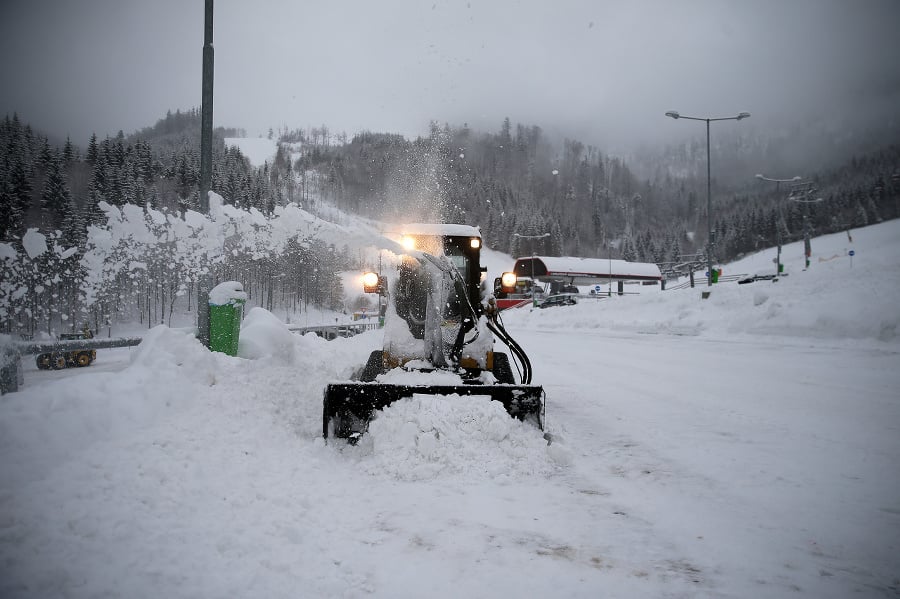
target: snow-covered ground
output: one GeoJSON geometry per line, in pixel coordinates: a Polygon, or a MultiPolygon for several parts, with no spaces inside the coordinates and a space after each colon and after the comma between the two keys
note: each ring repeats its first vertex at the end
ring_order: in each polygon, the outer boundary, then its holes
{"type": "MultiPolygon", "coordinates": [[[[139,348],[101,351],[92,367],[49,373],[28,368],[24,390],[0,398],[0,597],[816,597],[900,597],[900,403],[900,220],[860,230],[813,240],[813,264],[805,272],[798,244],[785,247],[786,278],[743,285],[720,283],[702,300],[703,287],[662,292],[640,286],[641,295],[583,300],[576,306],[504,312],[505,326],[530,354],[536,381],[547,390],[547,428],[554,442],[484,401],[402,401],[382,412],[358,447],[326,443],[321,438],[321,392],[328,381],[350,378],[381,341],[380,331],[332,341],[286,335],[273,315],[258,310],[247,313],[240,359],[207,352],[189,335],[161,326],[146,333],[139,348]]],[[[725,267],[725,274],[771,269],[771,250],[725,267]]],[[[507,258],[493,254],[488,268],[503,270],[507,258]]]]}

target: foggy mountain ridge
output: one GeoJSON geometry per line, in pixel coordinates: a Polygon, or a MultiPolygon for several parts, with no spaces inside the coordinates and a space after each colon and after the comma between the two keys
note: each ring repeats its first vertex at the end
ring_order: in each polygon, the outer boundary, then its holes
{"type": "MultiPolygon", "coordinates": [[[[422,220],[452,220],[480,226],[489,242],[500,251],[602,256],[660,262],[678,259],[675,254],[703,250],[705,235],[706,148],[702,123],[692,123],[695,135],[682,143],[642,148],[621,158],[574,139],[555,140],[536,125],[513,124],[507,118],[494,133],[433,122],[431,136],[409,139],[399,134],[360,132],[348,140],[346,133],[334,133],[325,126],[269,132],[283,142],[273,163],[253,168],[235,148],[224,148],[224,137],[241,136],[241,129],[218,127],[215,132],[214,188],[235,205],[255,205],[263,212],[292,200],[314,209],[317,203],[329,202],[343,210],[374,218],[418,217],[422,220]],[[550,232],[552,237],[540,248],[518,247],[516,233],[550,232]]],[[[841,226],[898,216],[888,200],[896,191],[892,176],[900,164],[894,144],[897,131],[892,123],[878,130],[856,131],[800,127],[777,136],[766,136],[744,126],[713,127],[711,135],[714,219],[722,221],[721,231],[744,229],[749,218],[766,224],[753,236],[774,240],[776,208],[785,199],[774,197],[775,188],[753,177],[757,172],[782,179],[797,175],[829,185],[818,191],[841,205],[835,210],[812,210],[818,229],[836,226],[825,215],[835,216],[841,226]],[[845,168],[854,157],[876,156],[865,162],[867,172],[837,180],[829,174],[845,168]],[[878,194],[887,194],[881,209],[878,194]]],[[[104,141],[115,150],[119,167],[137,159],[133,149],[146,146],[153,159],[144,169],[142,185],[125,185],[124,197],[108,198],[115,203],[132,201],[180,210],[197,205],[196,187],[199,169],[199,109],[170,112],[151,127],[104,141]]],[[[98,171],[89,159],[68,162],[73,203],[82,210],[91,207],[89,188],[98,171]]],[[[31,132],[40,148],[24,152],[26,161],[34,161],[31,204],[38,205],[50,143],[46,137],[31,132]]],[[[716,256],[724,260],[749,250],[742,243],[725,243],[726,235],[720,231],[716,256]]],[[[118,183],[129,176],[121,172],[108,178],[118,183]]],[[[661,124],[677,127],[681,124],[661,116],[661,124]]],[[[31,211],[31,222],[39,221],[36,209],[31,211]]],[[[800,234],[788,224],[787,236],[800,234]]],[[[8,136],[7,151],[12,151],[14,140],[8,136]]],[[[788,218],[797,209],[788,205],[788,218]]]]}

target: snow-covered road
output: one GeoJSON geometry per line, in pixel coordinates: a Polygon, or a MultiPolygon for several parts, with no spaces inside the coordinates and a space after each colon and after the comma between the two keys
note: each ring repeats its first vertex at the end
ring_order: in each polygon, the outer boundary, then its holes
{"type": "Polygon", "coordinates": [[[613,526],[608,517],[598,520],[597,537],[607,539],[618,530],[628,534],[611,544],[609,559],[620,562],[638,546],[644,554],[626,568],[657,573],[668,562],[680,563],[708,590],[728,596],[778,596],[799,589],[808,597],[847,597],[855,592],[896,594],[900,521],[895,464],[900,451],[900,421],[898,353],[879,349],[851,349],[791,340],[713,340],[696,337],[539,331],[519,335],[535,362],[535,376],[548,390],[548,423],[576,453],[573,469],[596,492],[604,511],[632,523],[613,526]],[[628,536],[644,528],[652,532],[652,542],[637,542],[628,536]]]}
{"type": "MultiPolygon", "coordinates": [[[[114,396],[97,407],[90,393],[61,394],[65,380],[28,381],[30,391],[5,397],[4,424],[33,426],[30,448],[22,431],[6,429],[7,453],[19,463],[5,471],[20,486],[4,489],[0,541],[5,567],[3,596],[187,596],[582,597],[808,597],[896,596],[900,518],[894,463],[900,454],[897,353],[893,350],[825,346],[788,340],[717,340],[698,337],[521,329],[516,334],[535,364],[535,377],[548,391],[547,427],[557,440],[547,449],[539,432],[480,409],[459,407],[441,415],[447,438],[426,448],[427,435],[404,433],[402,427],[357,447],[325,445],[319,437],[321,384],[360,361],[379,338],[376,333],[333,342],[302,338],[314,367],[304,374],[289,366],[210,356],[166,333],[152,351],[157,369],[170,351],[190,372],[171,364],[175,386],[142,378],[141,361],[122,372],[139,386],[131,397],[118,395],[113,372],[79,370],[70,382],[114,396]],[[40,409],[46,420],[36,422],[30,409],[40,409]],[[57,432],[54,443],[39,435],[57,432]]],[[[410,412],[382,417],[402,425],[410,412]]]]}

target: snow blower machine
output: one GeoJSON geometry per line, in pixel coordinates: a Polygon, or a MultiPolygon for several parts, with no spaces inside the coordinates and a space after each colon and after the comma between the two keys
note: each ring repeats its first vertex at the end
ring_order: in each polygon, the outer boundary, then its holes
{"type": "Polygon", "coordinates": [[[417,396],[445,396],[448,402],[461,396],[477,396],[500,402],[511,416],[543,429],[544,395],[543,387],[531,384],[531,365],[526,354],[504,328],[493,296],[488,294],[484,282],[487,269],[480,264],[481,235],[478,229],[469,225],[431,224],[412,224],[403,226],[400,242],[404,248],[399,256],[396,277],[367,272],[363,279],[364,292],[378,293],[383,304],[384,324],[383,348],[373,352],[354,381],[329,383],[324,391],[323,435],[356,443],[365,432],[376,413],[396,401],[417,396]],[[493,350],[496,338],[504,343],[510,354],[493,350]],[[520,378],[520,384],[515,381],[514,367],[520,378]]]}

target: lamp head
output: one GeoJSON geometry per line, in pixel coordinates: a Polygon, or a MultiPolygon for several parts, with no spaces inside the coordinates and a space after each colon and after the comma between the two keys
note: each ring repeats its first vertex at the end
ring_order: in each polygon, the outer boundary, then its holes
{"type": "Polygon", "coordinates": [[[674,119],[678,119],[681,117],[680,116],[679,112],[675,111],[669,111],[665,113],[665,115],[674,119]]]}
{"type": "Polygon", "coordinates": [[[742,112],[736,117],[738,121],[743,119],[748,118],[751,116],[749,112],[742,112]]]}

